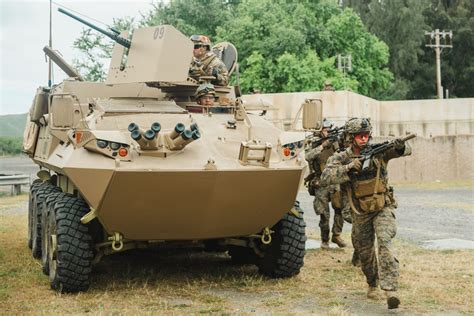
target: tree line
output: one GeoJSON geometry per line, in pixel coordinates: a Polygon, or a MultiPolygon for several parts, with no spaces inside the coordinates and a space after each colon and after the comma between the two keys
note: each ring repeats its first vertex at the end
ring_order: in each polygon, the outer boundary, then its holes
{"type": "MultiPolygon", "coordinates": [[[[472,82],[474,78],[474,0],[319,0],[307,1],[261,0],[175,0],[164,2],[153,2],[150,9],[137,21],[129,17],[122,17],[114,20],[113,27],[120,30],[164,24],[171,24],[186,35],[199,34],[208,35],[213,43],[224,41],[232,42],[238,48],[240,71],[240,85],[244,93],[256,90],[266,93],[309,91],[320,91],[328,79],[336,89],[350,89],[361,94],[383,100],[432,98],[436,96],[435,65],[434,50],[425,46],[427,39],[424,32],[436,29],[453,31],[453,48],[442,51],[442,85],[449,90],[450,97],[472,97],[474,93],[472,82]],[[352,69],[344,72],[339,69],[337,55],[352,56],[352,69]]],[[[85,29],[73,45],[83,53],[83,58],[73,61],[88,80],[98,81],[105,79],[104,59],[110,57],[113,43],[93,31],[85,29]]]]}

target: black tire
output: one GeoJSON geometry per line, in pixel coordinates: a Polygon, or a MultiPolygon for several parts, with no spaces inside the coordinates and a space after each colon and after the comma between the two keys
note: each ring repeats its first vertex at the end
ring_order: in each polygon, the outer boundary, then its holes
{"type": "Polygon", "coordinates": [[[41,184],[43,182],[39,179],[37,179],[31,184],[29,192],[28,213],[28,246],[31,250],[32,249],[33,241],[33,210],[34,195],[35,195],[37,190],[41,184]]]}
{"type": "Polygon", "coordinates": [[[49,249],[48,243],[50,238],[49,237],[48,221],[49,221],[48,217],[51,209],[56,201],[66,194],[62,192],[53,192],[47,196],[43,202],[41,221],[41,235],[42,233],[41,242],[41,258],[42,270],[45,275],[49,275],[49,263],[48,259],[49,255],[48,251],[49,249]]]}
{"type": "Polygon", "coordinates": [[[261,273],[272,278],[282,278],[291,277],[299,273],[304,264],[305,248],[306,237],[305,232],[306,225],[303,218],[303,212],[299,207],[299,203],[296,203],[294,209],[299,212],[299,216],[288,213],[275,225],[270,229],[274,231],[272,235],[272,242],[268,245],[262,245],[262,252],[265,254],[259,260],[257,264],[261,273]]]}
{"type": "Polygon", "coordinates": [[[93,248],[92,238],[88,227],[79,221],[85,214],[89,212],[89,207],[83,200],[68,194],[64,194],[50,207],[48,219],[48,229],[49,233],[48,244],[48,254],[49,276],[52,289],[62,293],[73,293],[89,289],[91,270],[92,272],[93,248]]]}
{"type": "Polygon", "coordinates": [[[238,246],[230,245],[228,248],[228,253],[232,260],[235,264],[255,264],[257,261],[257,256],[255,252],[252,248],[238,246]]]}
{"type": "Polygon", "coordinates": [[[42,237],[41,228],[41,222],[43,203],[45,199],[50,193],[60,191],[59,187],[56,187],[49,182],[45,182],[40,184],[36,192],[33,196],[32,220],[32,253],[33,257],[38,259],[41,258],[41,235],[42,237]]]}

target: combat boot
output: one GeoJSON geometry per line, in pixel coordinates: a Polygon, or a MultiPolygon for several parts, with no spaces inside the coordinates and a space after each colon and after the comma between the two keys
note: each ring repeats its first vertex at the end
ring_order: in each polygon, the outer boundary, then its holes
{"type": "Polygon", "coordinates": [[[343,248],[347,246],[343,239],[338,235],[333,235],[331,241],[336,244],[341,248],[343,248]]]}
{"type": "Polygon", "coordinates": [[[376,300],[382,298],[379,296],[378,289],[379,288],[375,287],[369,286],[367,293],[367,297],[370,299],[376,300]]]}
{"type": "Polygon", "coordinates": [[[388,309],[394,309],[398,308],[400,303],[400,299],[399,299],[396,291],[385,291],[386,296],[387,300],[388,309]]]}
{"type": "Polygon", "coordinates": [[[329,250],[330,247],[328,241],[322,241],[321,244],[321,249],[328,250],[329,250]]]}

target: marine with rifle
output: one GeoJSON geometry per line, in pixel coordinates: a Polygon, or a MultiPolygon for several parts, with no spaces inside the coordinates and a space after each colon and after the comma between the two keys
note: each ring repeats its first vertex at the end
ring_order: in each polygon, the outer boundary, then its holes
{"type": "Polygon", "coordinates": [[[330,216],[329,201],[334,209],[334,215],[331,241],[335,243],[342,248],[347,246],[341,236],[344,220],[342,213],[342,203],[338,185],[324,186],[320,185],[320,177],[328,158],[334,154],[340,147],[339,141],[343,128],[341,127],[332,129],[333,123],[324,118],[321,131],[310,140],[310,144],[305,154],[305,157],[309,165],[310,172],[305,181],[309,191],[310,195],[314,195],[314,200],[313,205],[316,214],[320,216],[320,220],[319,224],[321,236],[321,249],[329,249],[329,241],[330,231],[329,222],[330,216]]]}
{"type": "Polygon", "coordinates": [[[399,274],[399,263],[392,250],[391,241],[396,234],[395,210],[397,206],[392,187],[388,183],[387,165],[389,160],[411,154],[411,149],[405,141],[416,136],[411,134],[405,138],[374,145],[370,144],[372,127],[368,118],[352,118],[345,124],[351,145],[345,150],[335,154],[329,159],[321,176],[321,185],[341,185],[341,190],[345,190],[353,213],[353,224],[352,236],[355,249],[360,257],[362,271],[365,275],[369,287],[367,294],[368,298],[378,299],[378,285],[385,293],[389,309],[399,308],[400,300],[397,294],[399,274]],[[378,252],[378,259],[375,250],[375,238],[377,238],[378,252]]]}

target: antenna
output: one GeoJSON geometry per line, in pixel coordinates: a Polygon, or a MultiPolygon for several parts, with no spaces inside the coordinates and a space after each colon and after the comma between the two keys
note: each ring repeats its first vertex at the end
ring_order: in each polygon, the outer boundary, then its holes
{"type": "MultiPolygon", "coordinates": [[[[50,0],[50,12],[49,31],[49,46],[52,50],[52,0],[50,0]]],[[[52,66],[53,68],[52,62],[50,57],[47,58],[49,58],[48,69],[48,86],[51,87],[52,85],[52,66]]]]}

